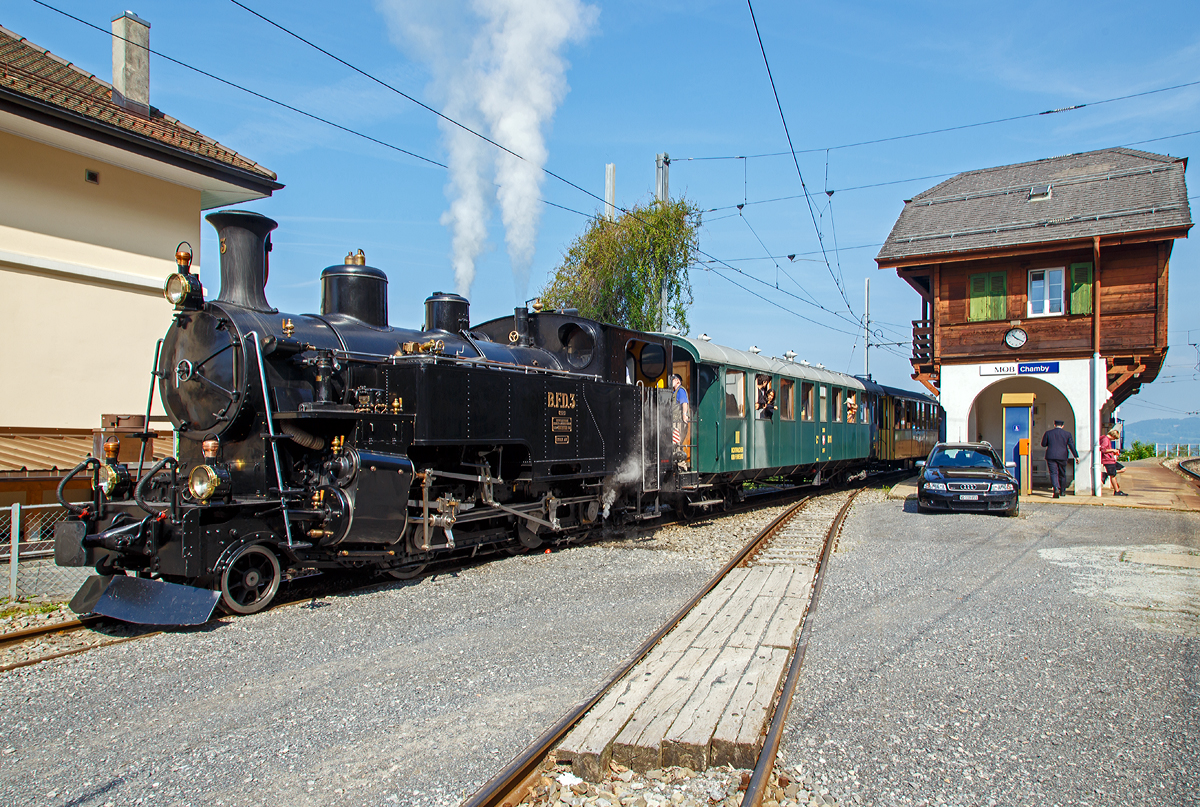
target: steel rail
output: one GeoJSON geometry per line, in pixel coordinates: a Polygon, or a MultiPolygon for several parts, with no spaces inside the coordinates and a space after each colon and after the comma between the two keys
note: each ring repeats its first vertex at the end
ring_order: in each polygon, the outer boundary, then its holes
{"type": "Polygon", "coordinates": [[[86,627],[99,621],[103,618],[97,616],[72,619],[49,623],[40,626],[0,633],[0,646],[6,645],[44,635],[61,632],[65,632],[86,627]]]}
{"type": "Polygon", "coordinates": [[[742,807],[760,807],[771,776],[782,735],[811,635],[814,616],[817,610],[832,549],[846,517],[861,489],[851,494],[836,516],[827,533],[814,584],[812,598],[805,616],[800,638],[792,657],[791,663],[755,768],[742,801],[742,807]]]}
{"type": "Polygon", "coordinates": [[[1178,463],[1178,468],[1184,473],[1188,475],[1195,480],[1200,481],[1200,459],[1186,459],[1178,463]]]}
{"type": "Polygon", "coordinates": [[[774,519],[756,536],[740,549],[723,568],[714,575],[702,589],[640,646],[596,692],[575,707],[541,735],[504,768],[463,803],[462,807],[512,807],[524,798],[527,783],[537,775],[544,758],[581,718],[665,636],[731,571],[739,566],[763,542],[810,501],[811,496],[806,496],[774,519]]]}

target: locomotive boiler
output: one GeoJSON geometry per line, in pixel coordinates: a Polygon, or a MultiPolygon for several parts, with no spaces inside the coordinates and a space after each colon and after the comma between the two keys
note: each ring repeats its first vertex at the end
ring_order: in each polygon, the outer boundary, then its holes
{"type": "Polygon", "coordinates": [[[215,605],[234,613],[256,613],[271,602],[285,577],[301,569],[372,568],[402,578],[417,574],[433,560],[506,550],[520,551],[573,540],[607,524],[642,515],[663,496],[696,486],[696,474],[681,471],[671,433],[671,340],[665,335],[635,332],[582,318],[571,311],[515,310],[514,315],[472,327],[466,298],[438,292],[428,298],[422,329],[393,328],[387,319],[387,277],[359,252],[322,271],[320,314],[286,314],[270,306],[265,293],[274,221],[256,213],[226,210],[206,217],[219,234],[221,284],[218,298],[208,301],[184,249],[177,255],[178,269],[164,284],[175,317],[157,351],[154,374],[159,396],[177,434],[177,451],[144,472],[117,462],[119,446],[105,446],[106,459],[89,458],[65,478],[58,495],[71,514],[56,530],[56,561],[63,566],[94,566],[96,571],[71,602],[74,610],[157,624],[194,624],[208,620],[215,605]],[[66,502],[62,494],[68,479],[85,472],[94,479],[91,502],[66,502]]]}

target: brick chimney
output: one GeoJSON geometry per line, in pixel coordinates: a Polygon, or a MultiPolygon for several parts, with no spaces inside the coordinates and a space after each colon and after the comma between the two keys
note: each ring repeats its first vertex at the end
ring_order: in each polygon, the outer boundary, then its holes
{"type": "Polygon", "coordinates": [[[127,110],[144,117],[149,117],[149,23],[141,19],[130,10],[112,21],[113,43],[113,86],[112,101],[127,110]]]}

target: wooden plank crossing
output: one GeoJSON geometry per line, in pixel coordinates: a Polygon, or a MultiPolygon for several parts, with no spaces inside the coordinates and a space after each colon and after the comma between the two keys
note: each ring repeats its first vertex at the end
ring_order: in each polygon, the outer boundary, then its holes
{"type": "Polygon", "coordinates": [[[808,606],[815,570],[809,566],[775,566],[736,568],[698,604],[665,638],[574,727],[555,753],[559,762],[571,762],[574,774],[590,781],[599,781],[611,761],[641,771],[677,764],[699,770],[711,765],[729,764],[753,768],[794,638],[808,606]]]}

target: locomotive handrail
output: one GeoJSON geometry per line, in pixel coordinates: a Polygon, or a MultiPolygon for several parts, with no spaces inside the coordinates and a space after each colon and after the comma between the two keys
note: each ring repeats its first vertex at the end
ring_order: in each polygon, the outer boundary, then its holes
{"type": "Polygon", "coordinates": [[[271,408],[259,333],[251,331],[246,334],[246,339],[253,339],[263,397],[264,412],[273,458],[278,487],[281,492],[280,502],[283,518],[287,544],[289,548],[294,548],[294,544],[286,498],[282,493],[285,488],[283,481],[275,430],[271,408]]]}
{"type": "Polygon", "coordinates": [[[602,382],[603,378],[599,375],[590,375],[544,367],[509,363],[481,357],[471,358],[445,354],[420,354],[406,355],[378,354],[345,350],[333,350],[333,354],[341,358],[381,364],[398,364],[402,362],[423,361],[448,361],[459,364],[488,366],[503,370],[519,371],[527,374],[531,373],[562,376],[574,379],[583,379],[602,382]]]}
{"type": "Polygon", "coordinates": [[[178,461],[173,457],[168,455],[157,463],[140,479],[134,489],[134,497],[136,504],[148,513],[154,513],[163,512],[171,506],[170,502],[159,505],[148,503],[145,498],[146,487],[159,471],[169,464],[174,464],[178,461]]]}
{"type": "Polygon", "coordinates": [[[144,466],[144,460],[150,432],[150,420],[155,382],[160,377],[158,368],[164,339],[160,337],[157,341],[153,365],[151,372],[151,380],[148,391],[145,421],[144,419],[138,465],[137,478],[140,480],[144,466]]]}
{"type": "Polygon", "coordinates": [[[85,512],[87,508],[81,507],[66,500],[65,495],[65,489],[67,484],[80,472],[86,467],[93,465],[99,467],[100,461],[94,457],[88,457],[80,463],[61,480],[56,490],[56,495],[59,503],[72,514],[79,515],[85,512]]]}

